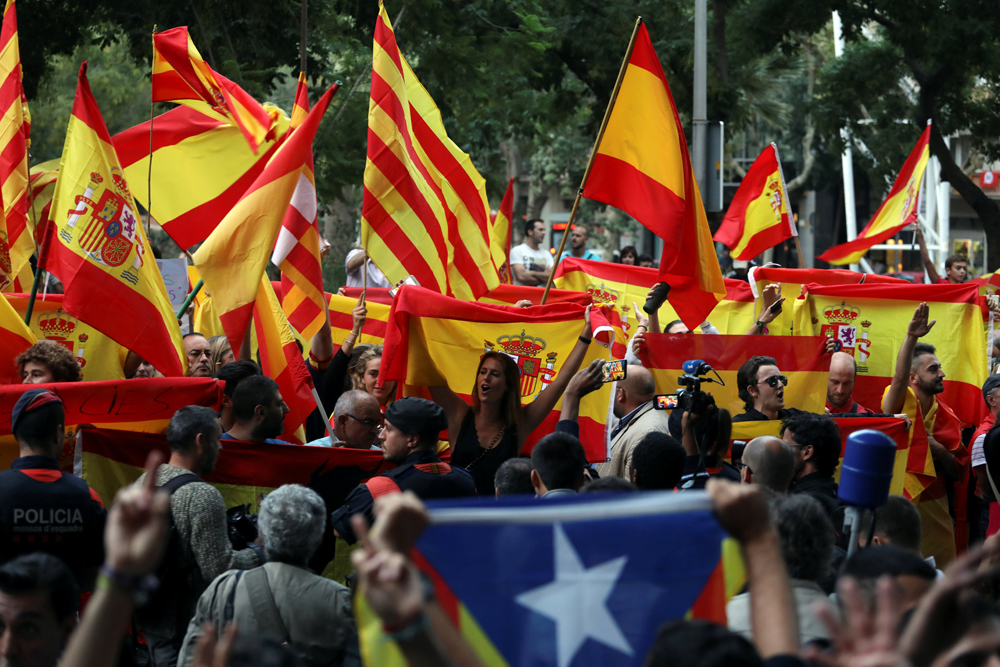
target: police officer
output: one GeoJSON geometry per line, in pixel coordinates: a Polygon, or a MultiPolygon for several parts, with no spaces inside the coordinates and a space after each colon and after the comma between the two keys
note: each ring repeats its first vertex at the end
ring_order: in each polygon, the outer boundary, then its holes
{"type": "Polygon", "coordinates": [[[356,488],[347,498],[343,506],[331,514],[331,525],[336,534],[352,545],[356,539],[349,520],[353,514],[364,513],[369,523],[373,520],[374,501],[378,496],[410,490],[423,500],[460,497],[476,495],[476,487],[470,474],[463,469],[442,462],[435,452],[440,432],[447,429],[447,419],[443,410],[436,404],[425,399],[409,397],[395,401],[385,411],[385,425],[377,437],[386,461],[396,464],[395,468],[370,479],[367,483],[356,488]]]}
{"type": "Polygon", "coordinates": [[[0,472],[0,562],[4,562],[23,554],[40,551],[59,557],[68,565],[82,584],[103,561],[103,536],[106,514],[99,497],[83,480],[69,473],[60,471],[57,459],[63,447],[65,415],[61,399],[48,389],[32,389],[22,394],[11,413],[11,429],[20,447],[20,457],[13,461],[10,469],[0,472]]]}

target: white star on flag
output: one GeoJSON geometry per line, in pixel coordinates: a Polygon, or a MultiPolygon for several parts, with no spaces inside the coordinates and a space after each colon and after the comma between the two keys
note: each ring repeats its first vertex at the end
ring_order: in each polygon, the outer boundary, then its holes
{"type": "Polygon", "coordinates": [[[576,551],[559,523],[554,525],[555,580],[549,583],[521,594],[516,599],[517,603],[556,622],[558,667],[568,667],[588,637],[630,656],[633,650],[605,604],[619,578],[627,560],[626,555],[585,570],[576,551]]]}

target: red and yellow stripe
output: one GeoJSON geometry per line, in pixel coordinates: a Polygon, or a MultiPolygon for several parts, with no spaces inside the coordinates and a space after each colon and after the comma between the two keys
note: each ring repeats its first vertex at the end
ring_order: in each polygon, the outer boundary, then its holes
{"type": "MultiPolygon", "coordinates": [[[[23,283],[30,280],[31,275],[28,263],[35,247],[28,221],[28,184],[29,174],[27,149],[30,131],[30,117],[22,83],[22,73],[19,49],[15,0],[7,0],[0,32],[0,111],[2,118],[0,125],[0,191],[3,203],[3,217],[0,221],[0,292],[14,287],[15,278],[23,283]]],[[[19,284],[18,288],[25,289],[27,285],[19,284]]]]}
{"type": "Polygon", "coordinates": [[[369,255],[393,284],[412,274],[422,287],[471,301],[500,283],[490,250],[492,234],[484,181],[467,156],[447,136],[437,107],[400,54],[385,8],[381,6],[375,29],[368,137],[368,160],[365,168],[361,235],[369,255]]]}
{"type": "Polygon", "coordinates": [[[4,295],[0,294],[0,384],[15,384],[21,382],[13,360],[22,352],[38,341],[35,335],[27,326],[4,295]]]}
{"type": "Polygon", "coordinates": [[[917,210],[922,179],[930,154],[929,145],[931,126],[929,121],[916,145],[908,157],[888,194],[873,217],[855,240],[832,247],[816,258],[836,265],[855,263],[863,257],[871,247],[890,238],[910,224],[917,221],[917,210]]]}
{"type": "MultiPolygon", "coordinates": [[[[352,311],[357,304],[357,299],[328,293],[331,333],[335,345],[343,342],[351,332],[353,325],[352,311]]],[[[367,317],[362,329],[361,335],[357,343],[376,345],[383,344],[386,334],[386,329],[391,306],[368,299],[366,303],[367,317]]]]}
{"type": "Polygon", "coordinates": [[[510,178],[507,189],[496,214],[491,215],[491,250],[495,267],[502,283],[513,284],[512,271],[509,264],[509,258],[511,247],[511,238],[513,211],[513,187],[514,179],[510,178]]]}
{"type": "Polygon", "coordinates": [[[659,271],[659,278],[672,286],[672,305],[691,330],[699,325],[724,296],[726,291],[704,209],[692,169],[682,126],[665,75],[644,24],[639,26],[637,36],[621,86],[583,191],[585,197],[612,205],[630,214],[664,241],[659,271]]]}
{"type": "Polygon", "coordinates": [[[734,196],[720,227],[713,238],[731,249],[733,259],[747,261],[797,234],[789,203],[776,147],[773,143],[764,149],[747,172],[734,196]]]}

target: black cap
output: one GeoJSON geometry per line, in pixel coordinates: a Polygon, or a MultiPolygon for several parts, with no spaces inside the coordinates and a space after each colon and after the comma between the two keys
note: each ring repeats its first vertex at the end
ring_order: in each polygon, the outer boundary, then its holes
{"type": "Polygon", "coordinates": [[[29,413],[45,405],[52,403],[58,403],[62,408],[62,402],[60,398],[50,390],[42,388],[38,388],[29,390],[23,393],[16,403],[11,414],[11,432],[16,434],[16,427],[19,420],[24,414],[29,413]]]}
{"type": "Polygon", "coordinates": [[[385,419],[396,428],[407,435],[416,434],[423,436],[440,433],[441,431],[446,430],[448,425],[446,416],[442,408],[433,402],[425,399],[413,397],[407,397],[395,401],[385,410],[385,419]]]}
{"type": "Polygon", "coordinates": [[[986,400],[987,395],[994,389],[1000,386],[1000,374],[994,374],[989,376],[982,386],[982,389],[984,400],[986,400]]]}

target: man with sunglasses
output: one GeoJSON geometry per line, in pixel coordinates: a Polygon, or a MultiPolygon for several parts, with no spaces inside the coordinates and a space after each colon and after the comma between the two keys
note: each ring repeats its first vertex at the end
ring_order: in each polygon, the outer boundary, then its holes
{"type": "Polygon", "coordinates": [[[351,390],[342,394],[335,405],[333,420],[333,430],[337,440],[331,446],[357,449],[381,449],[375,443],[382,424],[381,412],[378,400],[372,395],[360,390],[351,390]]]}
{"type": "Polygon", "coordinates": [[[780,373],[774,358],[763,356],[754,356],[742,365],[737,374],[739,397],[745,402],[745,412],[732,417],[732,422],[762,421],[769,420],[784,420],[806,413],[794,408],[785,408],[784,397],[784,389],[788,383],[788,378],[780,373]]]}

